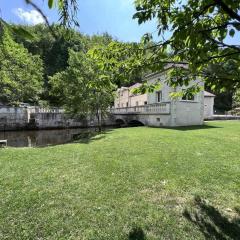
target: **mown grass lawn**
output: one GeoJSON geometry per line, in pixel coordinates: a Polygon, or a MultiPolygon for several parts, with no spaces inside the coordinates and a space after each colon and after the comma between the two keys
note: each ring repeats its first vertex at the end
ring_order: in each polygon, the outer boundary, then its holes
{"type": "Polygon", "coordinates": [[[145,127],[116,129],[94,138],[89,141],[43,148],[16,148],[0,149],[0,239],[139,239],[240,239],[240,121],[235,121],[207,123],[205,127],[197,128],[162,129],[145,127]]]}

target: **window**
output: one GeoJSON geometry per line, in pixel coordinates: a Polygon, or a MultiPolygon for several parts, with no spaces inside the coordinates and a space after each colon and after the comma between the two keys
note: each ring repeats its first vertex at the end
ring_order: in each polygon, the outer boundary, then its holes
{"type": "Polygon", "coordinates": [[[117,104],[118,109],[120,106],[120,104],[117,104]]]}
{"type": "Polygon", "coordinates": [[[126,102],[126,107],[128,107],[128,102],[126,102]]]}
{"type": "Polygon", "coordinates": [[[137,100],[136,102],[136,106],[140,105],[139,104],[137,100]]]}
{"type": "Polygon", "coordinates": [[[147,105],[147,101],[146,102],[145,100],[144,105],[147,105]]]}
{"type": "Polygon", "coordinates": [[[156,91],[156,102],[161,102],[162,100],[162,91],[158,91],[157,93],[156,91]]]}

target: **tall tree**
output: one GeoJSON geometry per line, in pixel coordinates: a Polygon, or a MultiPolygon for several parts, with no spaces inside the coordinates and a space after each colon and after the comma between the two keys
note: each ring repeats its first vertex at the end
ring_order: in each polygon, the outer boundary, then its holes
{"type": "Polygon", "coordinates": [[[68,60],[69,56],[68,51],[70,49],[77,51],[87,51],[87,39],[83,35],[76,31],[72,30],[67,30],[61,26],[57,25],[53,25],[52,29],[57,37],[58,38],[53,37],[50,29],[41,23],[40,25],[30,26],[20,26],[25,30],[31,34],[32,38],[30,39],[24,37],[18,34],[14,34],[15,41],[22,44],[33,54],[38,54],[43,61],[44,73],[44,91],[41,97],[44,100],[48,101],[52,105],[58,105],[58,98],[50,95],[49,93],[51,90],[51,86],[48,81],[48,76],[52,76],[58,72],[65,70],[68,65],[68,60]]]}
{"type": "Polygon", "coordinates": [[[98,121],[98,127],[101,132],[101,121],[106,113],[108,108],[113,101],[113,93],[115,86],[109,74],[107,74],[101,70],[95,60],[91,58],[90,54],[85,54],[81,52],[75,52],[70,49],[70,57],[68,63],[69,65],[65,71],[58,73],[52,77],[50,77],[50,81],[53,87],[53,94],[58,95],[67,111],[68,112],[74,115],[81,115],[88,116],[92,115],[96,117],[98,121]]]}
{"type": "Polygon", "coordinates": [[[41,60],[39,56],[32,55],[21,45],[16,43],[12,38],[6,28],[4,34],[1,39],[0,44],[0,101],[7,103],[13,104],[17,104],[25,101],[34,103],[38,102],[40,94],[42,93],[43,77],[43,65],[41,60]]]}
{"type": "MultiPolygon", "coordinates": [[[[16,42],[21,43],[27,48],[30,53],[40,55],[43,61],[44,65],[44,92],[42,96],[42,99],[49,101],[51,105],[59,105],[59,99],[55,96],[50,95],[49,93],[51,90],[51,85],[48,81],[48,77],[52,76],[58,72],[64,71],[68,65],[69,53],[69,49],[76,51],[80,51],[85,53],[91,48],[96,45],[103,46],[109,44],[113,39],[109,34],[105,33],[101,35],[94,35],[90,37],[79,32],[73,29],[66,29],[59,25],[52,25],[52,29],[57,37],[58,38],[53,37],[50,29],[46,26],[42,24],[32,26],[26,26],[22,25],[21,28],[25,30],[31,34],[32,38],[30,39],[24,37],[18,34],[14,34],[14,38],[16,42]]],[[[17,27],[20,25],[13,25],[17,27]]]]}

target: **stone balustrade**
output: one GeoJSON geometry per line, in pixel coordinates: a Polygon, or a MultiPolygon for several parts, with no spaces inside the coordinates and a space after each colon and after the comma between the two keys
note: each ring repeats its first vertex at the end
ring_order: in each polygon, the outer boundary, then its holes
{"type": "Polygon", "coordinates": [[[138,106],[133,107],[117,108],[113,108],[109,111],[113,114],[170,114],[170,110],[171,104],[170,102],[163,102],[165,103],[160,103],[150,104],[138,106]]]}
{"type": "Polygon", "coordinates": [[[27,111],[30,113],[64,113],[64,109],[60,108],[53,107],[49,108],[36,107],[34,106],[32,107],[27,107],[27,111]]]}

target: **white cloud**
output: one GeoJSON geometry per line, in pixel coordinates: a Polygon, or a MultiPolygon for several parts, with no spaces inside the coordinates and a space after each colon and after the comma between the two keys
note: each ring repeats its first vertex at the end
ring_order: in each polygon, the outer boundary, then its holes
{"type": "Polygon", "coordinates": [[[38,11],[34,10],[32,10],[26,11],[21,8],[17,8],[16,10],[15,8],[13,12],[22,20],[29,24],[35,25],[40,23],[44,23],[44,20],[42,16],[38,11]]]}

